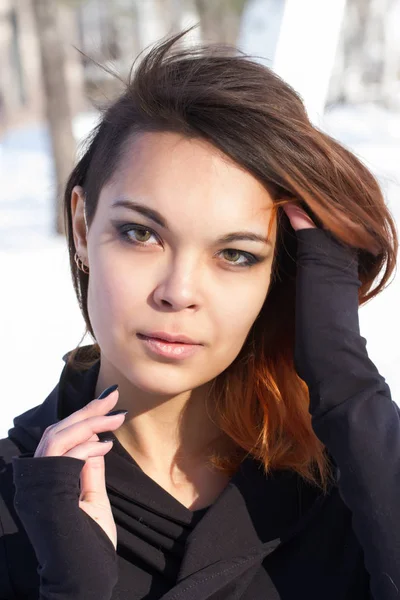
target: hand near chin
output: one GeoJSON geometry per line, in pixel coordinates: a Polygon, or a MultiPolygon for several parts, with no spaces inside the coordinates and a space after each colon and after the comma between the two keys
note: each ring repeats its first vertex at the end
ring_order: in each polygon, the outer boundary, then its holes
{"type": "Polygon", "coordinates": [[[76,589],[75,599],[89,600],[96,589],[96,600],[99,600],[98,589],[104,590],[103,600],[109,600],[117,580],[117,565],[116,560],[117,532],[106,490],[104,456],[112,447],[112,443],[99,441],[98,433],[116,430],[122,423],[126,414],[106,415],[115,407],[119,395],[115,390],[106,397],[94,400],[76,412],[46,429],[33,456],[25,455],[13,458],[14,482],[16,490],[14,505],[35,551],[39,564],[41,598],[62,597],[64,589],[76,589]]]}

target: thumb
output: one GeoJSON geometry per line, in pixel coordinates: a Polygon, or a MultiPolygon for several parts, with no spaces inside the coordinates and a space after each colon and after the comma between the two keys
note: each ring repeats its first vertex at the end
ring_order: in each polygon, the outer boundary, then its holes
{"type": "Polygon", "coordinates": [[[81,490],[80,495],[80,501],[85,501],[90,503],[93,499],[97,501],[103,496],[108,499],[105,480],[105,461],[104,456],[96,456],[94,457],[89,457],[86,461],[80,475],[80,486],[81,490]]]}

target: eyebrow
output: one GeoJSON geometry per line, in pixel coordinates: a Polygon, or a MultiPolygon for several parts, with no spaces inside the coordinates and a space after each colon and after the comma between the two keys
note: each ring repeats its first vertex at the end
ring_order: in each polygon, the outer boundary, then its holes
{"type": "MultiPolygon", "coordinates": [[[[134,201],[124,198],[119,198],[113,202],[112,207],[123,207],[134,211],[148,218],[166,230],[171,231],[164,217],[156,210],[134,201]]],[[[218,238],[217,243],[221,244],[236,241],[249,241],[260,242],[272,246],[271,242],[267,237],[248,231],[244,230],[231,233],[218,238]]]]}

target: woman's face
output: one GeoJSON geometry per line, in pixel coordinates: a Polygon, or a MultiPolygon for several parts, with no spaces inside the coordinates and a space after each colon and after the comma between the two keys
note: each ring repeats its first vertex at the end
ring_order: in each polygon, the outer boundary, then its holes
{"type": "Polygon", "coordinates": [[[259,236],[266,239],[273,206],[271,197],[258,181],[205,141],[191,140],[174,133],[146,133],[137,138],[126,151],[122,162],[112,181],[102,189],[95,216],[85,241],[82,231],[83,202],[79,188],[75,188],[72,200],[76,251],[89,267],[88,309],[92,326],[104,360],[136,387],[149,393],[171,395],[194,389],[210,381],[227,368],[238,355],[263,304],[269,287],[276,237],[276,223],[272,227],[269,242],[244,238],[259,236]],[[149,342],[142,336],[156,333],[187,336],[197,343],[195,347],[180,347],[149,342]]]}

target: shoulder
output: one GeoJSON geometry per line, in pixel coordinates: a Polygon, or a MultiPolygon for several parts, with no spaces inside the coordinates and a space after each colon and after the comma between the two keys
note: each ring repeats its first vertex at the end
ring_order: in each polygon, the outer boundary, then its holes
{"type": "Polygon", "coordinates": [[[15,528],[11,515],[12,511],[12,505],[14,497],[14,489],[12,467],[12,457],[21,455],[21,451],[10,438],[0,439],[0,519],[3,529],[3,534],[12,533],[15,528]]]}
{"type": "Polygon", "coordinates": [[[15,489],[13,481],[12,456],[19,456],[23,453],[10,438],[0,439],[0,598],[11,599],[18,598],[21,594],[27,596],[39,588],[39,578],[37,572],[37,559],[28,537],[14,509],[14,501],[15,489]],[[19,588],[23,584],[23,589],[19,588]]]}

